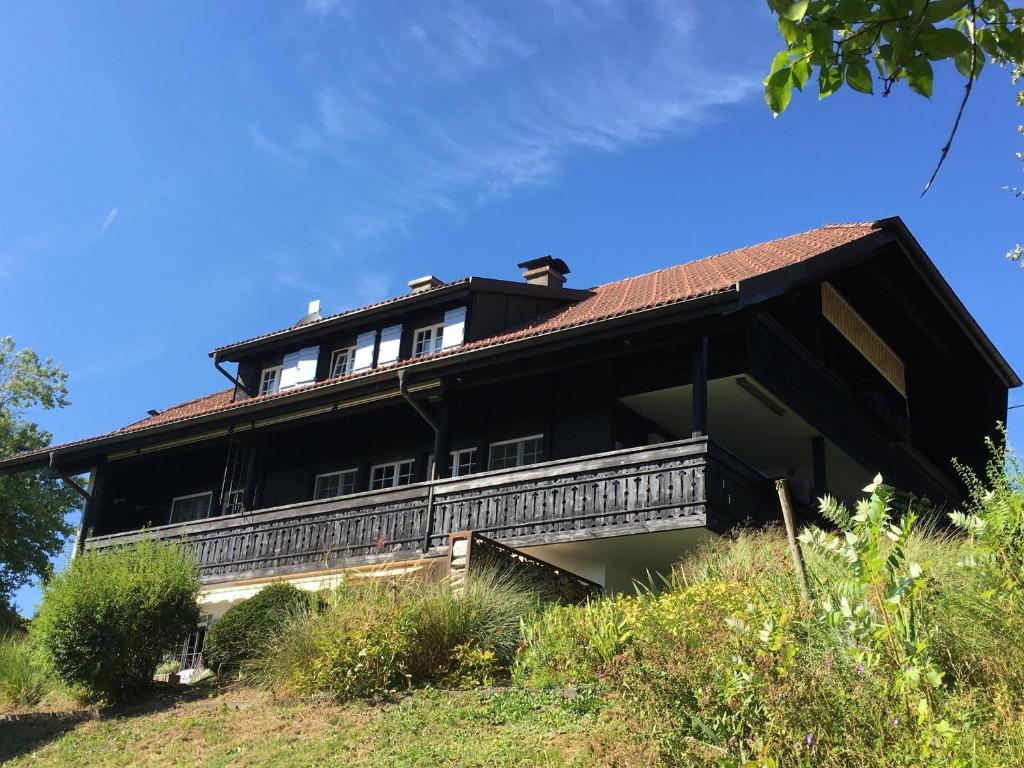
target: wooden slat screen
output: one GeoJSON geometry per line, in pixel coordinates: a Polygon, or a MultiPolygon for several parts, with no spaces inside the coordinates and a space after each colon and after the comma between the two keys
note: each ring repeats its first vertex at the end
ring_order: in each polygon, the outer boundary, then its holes
{"type": "Polygon", "coordinates": [[[906,398],[905,368],[902,361],[871,327],[835,289],[830,283],[824,281],[821,285],[822,314],[866,359],[875,368],[906,398]]]}

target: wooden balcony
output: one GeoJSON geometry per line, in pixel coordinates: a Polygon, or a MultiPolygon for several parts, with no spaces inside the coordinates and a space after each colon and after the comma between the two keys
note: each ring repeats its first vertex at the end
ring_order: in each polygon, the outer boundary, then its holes
{"type": "Polygon", "coordinates": [[[129,543],[147,535],[181,543],[194,553],[203,581],[209,583],[313,572],[378,562],[445,555],[451,534],[471,529],[506,545],[516,547],[703,526],[721,529],[749,518],[760,519],[772,508],[771,487],[763,476],[704,437],[646,447],[625,449],[572,459],[551,461],[516,469],[484,472],[474,475],[230,515],[193,522],[86,539],[85,549],[101,550],[129,543]]]}

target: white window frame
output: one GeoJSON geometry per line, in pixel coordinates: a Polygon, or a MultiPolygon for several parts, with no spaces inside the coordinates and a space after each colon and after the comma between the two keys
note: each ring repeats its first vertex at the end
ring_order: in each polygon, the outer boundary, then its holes
{"type": "Polygon", "coordinates": [[[370,478],[369,482],[370,490],[384,490],[405,485],[412,484],[415,473],[415,458],[409,458],[373,465],[370,470],[370,478]],[[375,486],[375,476],[378,469],[388,469],[390,470],[386,478],[388,482],[384,485],[379,486],[375,486]],[[397,482],[401,476],[400,468],[406,464],[411,465],[408,475],[408,482],[404,483],[397,482]]]}
{"type": "Polygon", "coordinates": [[[356,347],[355,345],[337,349],[332,352],[329,378],[334,378],[352,373],[354,369],[356,347]],[[339,363],[339,357],[343,357],[342,370],[338,371],[339,363]]]}
{"type": "Polygon", "coordinates": [[[358,468],[349,468],[325,473],[317,474],[314,481],[313,500],[323,500],[341,497],[352,493],[357,492],[356,484],[358,481],[358,468]],[[331,496],[318,496],[318,489],[321,479],[338,476],[340,478],[351,474],[353,477],[353,490],[345,492],[342,489],[344,481],[339,479],[339,493],[331,496]]]}
{"type": "MultiPolygon", "coordinates": [[[[507,469],[516,468],[529,465],[524,461],[525,449],[525,444],[530,441],[537,440],[543,441],[544,435],[541,433],[512,439],[494,442],[490,443],[488,449],[488,469],[507,469]],[[494,448],[506,445],[517,444],[516,457],[516,463],[512,466],[498,467],[494,467],[494,448]]],[[[543,460],[543,443],[541,446],[540,458],[534,461],[529,462],[529,464],[537,463],[537,461],[543,460]]]]}
{"type": "Polygon", "coordinates": [[[262,369],[260,378],[259,395],[276,394],[280,389],[282,375],[283,369],[283,365],[269,366],[262,369]],[[267,388],[268,374],[273,372],[273,389],[267,388]]]}
{"type": "Polygon", "coordinates": [[[462,477],[477,472],[477,458],[478,450],[476,446],[462,449],[452,450],[450,454],[449,477],[462,477]],[[464,456],[469,456],[469,469],[463,472],[459,473],[459,459],[464,456]]]}
{"type": "Polygon", "coordinates": [[[444,323],[439,323],[434,325],[422,327],[415,330],[413,340],[412,357],[417,358],[443,350],[443,341],[444,323]]]}
{"type": "Polygon", "coordinates": [[[205,515],[186,522],[193,522],[209,518],[212,510],[212,491],[196,493],[183,495],[172,498],[169,516],[169,524],[173,524],[176,522],[174,518],[175,511],[174,509],[176,502],[207,496],[208,501],[205,515]]]}
{"type": "Polygon", "coordinates": [[[228,514],[237,514],[245,511],[243,502],[244,498],[245,488],[234,488],[225,495],[220,512],[221,515],[228,514]],[[231,512],[226,511],[233,506],[237,506],[237,509],[231,512]]]}

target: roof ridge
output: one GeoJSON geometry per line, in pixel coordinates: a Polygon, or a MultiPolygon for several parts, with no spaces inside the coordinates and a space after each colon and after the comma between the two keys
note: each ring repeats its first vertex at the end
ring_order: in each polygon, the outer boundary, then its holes
{"type": "Polygon", "coordinates": [[[596,290],[610,286],[655,275],[684,267],[688,267],[735,253],[763,247],[780,241],[804,236],[824,230],[863,227],[878,228],[878,222],[871,221],[867,222],[829,223],[803,231],[766,240],[745,246],[738,247],[701,257],[692,260],[671,265],[647,272],[610,281],[593,287],[587,290],[596,290]]]}

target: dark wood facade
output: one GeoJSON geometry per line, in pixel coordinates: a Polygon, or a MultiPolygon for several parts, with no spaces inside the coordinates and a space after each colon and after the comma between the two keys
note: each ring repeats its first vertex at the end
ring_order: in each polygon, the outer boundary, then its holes
{"type": "Polygon", "coordinates": [[[1017,379],[993,363],[994,358],[911,251],[914,242],[886,234],[826,254],[814,261],[740,281],[731,290],[546,334],[331,383],[328,368],[331,350],[351,344],[365,330],[401,323],[400,360],[409,359],[414,328],[439,322],[452,307],[466,307],[466,346],[589,297],[589,292],[474,279],[332,321],[244,342],[214,353],[216,361],[236,363],[240,385],[255,390],[261,369],[301,345],[318,345],[317,385],[274,400],[235,392],[239,407],[132,435],[112,435],[53,457],[53,466],[66,472],[95,469],[92,494],[83,519],[83,546],[100,550],[150,534],[181,541],[194,550],[206,582],[238,580],[443,554],[451,534],[471,528],[507,546],[528,546],[699,526],[722,530],[745,520],[774,517],[771,477],[787,477],[805,489],[804,500],[826,491],[849,497],[879,470],[893,485],[950,504],[962,493],[949,464],[953,455],[976,467],[984,460],[982,439],[1006,416],[1007,390],[1017,379]],[[826,281],[900,362],[906,385],[900,390],[822,313],[822,284],[826,281]],[[533,465],[489,471],[488,452],[496,442],[539,435],[542,443],[533,465]],[[210,519],[169,525],[171,500],[201,492],[212,494],[210,519]],[[398,460],[414,462],[408,486],[371,490],[371,467],[398,460]],[[317,475],[353,469],[353,494],[314,501],[317,475]],[[447,478],[449,452],[476,448],[477,463],[470,476],[447,478]]]}

